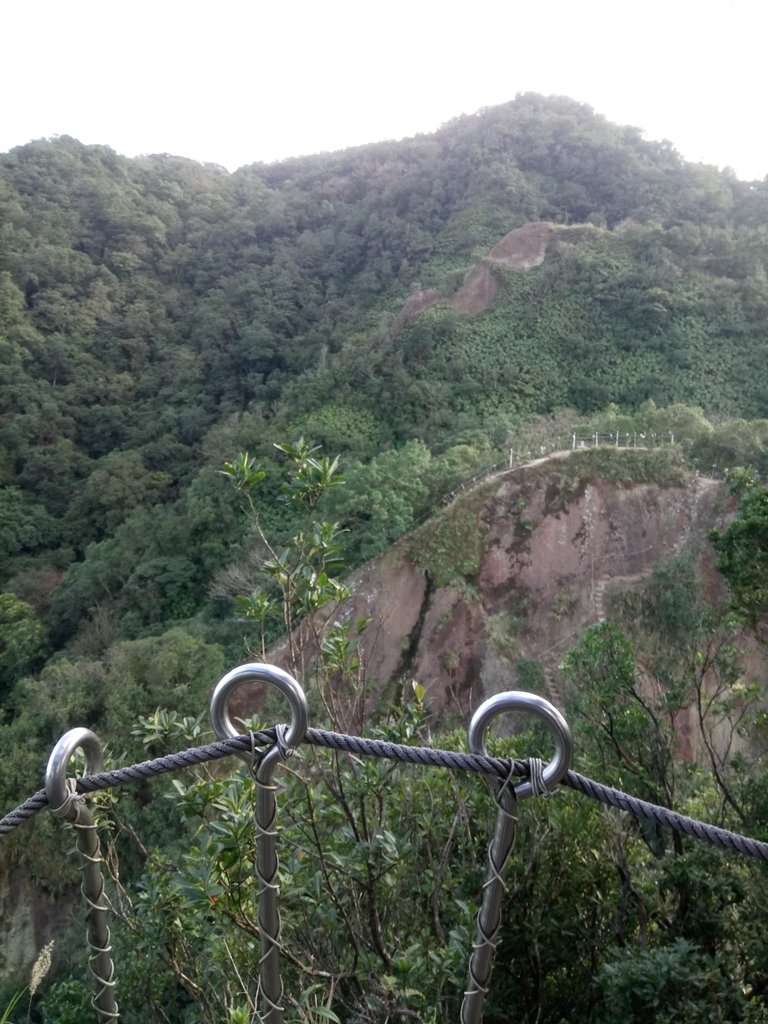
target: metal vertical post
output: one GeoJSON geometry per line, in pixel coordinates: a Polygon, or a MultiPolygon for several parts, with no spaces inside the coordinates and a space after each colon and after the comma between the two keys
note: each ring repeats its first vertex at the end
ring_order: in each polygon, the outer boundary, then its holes
{"type": "Polygon", "coordinates": [[[530,711],[545,721],[555,737],[555,757],[530,781],[513,788],[509,777],[505,782],[488,780],[498,807],[495,830],[488,849],[485,879],[481,904],[477,917],[477,932],[469,964],[468,983],[461,1009],[460,1024],[481,1024],[486,993],[490,979],[497,935],[501,919],[501,902],[504,889],[503,877],[514,842],[517,801],[535,793],[545,793],[557,784],[570,767],[573,747],[570,730],[563,716],[552,704],[537,695],[520,691],[510,691],[493,696],[485,701],[472,717],[468,732],[468,746],[471,753],[486,755],[485,734],[490,721],[500,713],[516,710],[530,711]]]}
{"type": "Polygon", "coordinates": [[[281,1024],[283,1012],[282,1002],[283,992],[279,963],[280,919],[278,905],[279,882],[278,875],[279,863],[276,848],[276,807],[274,776],[278,764],[291,754],[306,732],[308,716],[306,696],[295,678],[277,667],[263,664],[247,664],[233,670],[222,678],[213,691],[210,708],[210,716],[214,730],[221,739],[238,735],[229,713],[229,702],[235,690],[248,683],[265,682],[275,686],[288,700],[293,714],[290,727],[278,726],[277,743],[266,751],[242,755],[249,765],[256,784],[254,819],[256,830],[256,852],[255,871],[259,884],[259,899],[258,914],[261,943],[261,956],[259,962],[259,985],[263,1007],[262,1015],[253,1015],[254,1024],[281,1024]]]}
{"type": "Polygon", "coordinates": [[[83,796],[77,794],[73,780],[66,780],[66,771],[70,759],[77,749],[82,749],[86,756],[85,775],[101,772],[103,761],[101,744],[97,736],[87,728],[69,730],[57,743],[50,757],[46,772],[45,785],[50,807],[53,814],[71,822],[76,831],[78,851],[83,859],[83,878],[81,890],[88,907],[86,915],[87,939],[90,949],[89,967],[94,979],[95,993],[92,1002],[100,1020],[110,1022],[119,1020],[119,1011],[115,996],[115,975],[111,952],[111,938],[107,920],[108,908],[105,901],[100,846],[96,825],[83,796]]]}

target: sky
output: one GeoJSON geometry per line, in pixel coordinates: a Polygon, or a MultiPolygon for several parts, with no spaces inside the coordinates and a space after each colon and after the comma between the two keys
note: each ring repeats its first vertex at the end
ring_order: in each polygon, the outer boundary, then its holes
{"type": "Polygon", "coordinates": [[[565,95],[588,104],[609,120],[643,129],[646,139],[668,139],[686,159],[731,167],[742,179],[768,176],[768,138],[765,103],[768,92],[768,1],[756,0],[606,0],[386,0],[291,0],[37,0],[33,5],[11,0],[3,6],[3,38],[0,44],[0,153],[32,139],[67,134],[87,143],[105,144],[125,155],[167,152],[235,169],[242,165],[431,132],[452,118],[513,99],[520,92],[565,95]]]}

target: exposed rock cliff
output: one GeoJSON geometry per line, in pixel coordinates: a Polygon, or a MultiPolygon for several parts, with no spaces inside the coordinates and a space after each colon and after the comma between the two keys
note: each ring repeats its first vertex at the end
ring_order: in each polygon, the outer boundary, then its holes
{"type": "MultiPolygon", "coordinates": [[[[418,679],[435,710],[466,709],[495,692],[519,685],[522,670],[539,678],[556,704],[562,702],[564,684],[557,666],[584,628],[610,618],[612,603],[619,592],[639,584],[659,564],[685,552],[696,556],[715,600],[720,587],[707,534],[725,512],[726,492],[721,482],[690,473],[669,454],[601,450],[567,453],[498,474],[460,498],[382,557],[358,572],[354,598],[339,610],[343,619],[372,618],[361,642],[369,677],[382,690],[398,680],[418,679]]],[[[759,677],[765,676],[765,665],[751,654],[751,667],[759,677]]]]}

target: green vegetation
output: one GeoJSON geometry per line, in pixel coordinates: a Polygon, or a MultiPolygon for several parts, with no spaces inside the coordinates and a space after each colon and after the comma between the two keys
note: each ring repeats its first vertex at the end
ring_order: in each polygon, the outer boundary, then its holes
{"type": "Polygon", "coordinates": [[[732,475],[731,491],[738,499],[738,511],[735,519],[725,532],[714,531],[710,537],[718,555],[717,567],[727,579],[731,589],[734,609],[744,616],[751,627],[757,629],[768,614],[768,489],[758,483],[753,471],[741,471],[732,475]]]}
{"type": "MultiPolygon", "coordinates": [[[[711,168],[687,166],[670,147],[653,144],[568,100],[523,95],[514,102],[447,125],[433,136],[227,172],[168,156],[129,160],[66,137],[19,147],[0,159],[0,588],[30,605],[47,631],[50,653],[102,655],[111,644],[195,621],[198,632],[234,651],[235,635],[221,624],[230,595],[217,573],[241,561],[246,527],[233,496],[216,485],[220,463],[245,450],[275,472],[275,439],[304,436],[344,455],[349,485],[329,497],[328,518],[352,526],[341,542],[351,564],[379,553],[433,509],[453,485],[496,462],[559,407],[572,409],[564,431],[613,402],[604,424],[638,412],[641,430],[673,431],[700,465],[767,465],[765,408],[766,372],[765,183],[742,183],[711,168]],[[509,230],[539,218],[556,224],[544,264],[525,272],[499,271],[500,292],[486,312],[470,317],[449,308],[450,288],[509,230]],[[444,301],[405,326],[399,316],[408,295],[433,285],[449,289],[444,301]],[[648,399],[672,409],[665,427],[648,399]],[[714,429],[693,406],[719,421],[714,429]]],[[[262,513],[266,526],[287,538],[294,527],[289,510],[275,502],[262,513]]]]}
{"type": "Polygon", "coordinates": [[[648,451],[615,449],[609,446],[576,450],[573,455],[563,461],[553,469],[550,465],[543,466],[538,472],[554,475],[565,488],[586,480],[599,477],[607,481],[628,485],[653,482],[663,487],[683,486],[691,475],[691,466],[684,459],[679,449],[661,448],[648,451]]]}
{"type": "MultiPolygon", "coordinates": [[[[28,794],[54,741],[72,724],[88,724],[107,740],[115,764],[201,740],[200,708],[224,668],[284,637],[295,669],[312,690],[317,718],[401,741],[428,741],[434,728],[418,685],[391,708],[373,708],[358,644],[367,622],[336,623],[333,611],[348,591],[341,574],[399,540],[436,585],[473,586],[481,562],[480,491],[450,502],[458,487],[491,469],[571,447],[573,435],[632,437],[633,453],[592,446],[557,464],[545,511],[554,512],[591,477],[666,485],[740,466],[768,473],[768,227],[768,184],[684,163],[668,144],[650,143],[569,100],[522,95],[512,103],[450,123],[432,136],[226,172],[172,156],[128,159],[66,137],[22,147],[0,156],[0,794],[7,808],[28,794]],[[513,228],[540,219],[555,224],[543,264],[521,273],[494,266],[499,291],[484,313],[458,314],[450,299],[472,265],[513,228]],[[410,295],[435,287],[443,298],[409,323],[401,314],[410,295]]],[[[767,1020],[768,954],[759,924],[766,897],[760,870],[639,829],[569,797],[525,808],[510,877],[510,903],[487,1020],[506,1021],[511,1003],[522,1021],[767,1020]]],[[[317,755],[290,774],[281,801],[288,988],[296,1021],[455,1020],[490,805],[482,788],[438,773],[414,784],[412,772],[317,755]]],[[[765,613],[765,490],[755,478],[734,474],[739,502],[735,520],[713,539],[738,618],[713,609],[691,565],[664,566],[622,604],[619,621],[588,631],[565,658],[584,769],[683,811],[767,833],[768,791],[760,764],[752,762],[766,729],[740,655],[745,622],[762,636],[765,613]],[[678,758],[676,722],[686,713],[698,738],[699,766],[678,758]]],[[[230,968],[251,979],[255,936],[249,777],[201,770],[181,781],[104,799],[102,815],[123,874],[112,895],[120,910],[121,1000],[136,1020],[167,1021],[247,1020],[255,994],[230,968]]],[[[43,818],[11,840],[9,856],[47,893],[67,891],[76,875],[50,856],[53,825],[43,818]]],[[[66,943],[30,1013],[49,1024],[82,1018],[85,972],[68,960],[66,943]]],[[[521,656],[515,641],[525,608],[501,611],[493,622],[522,678],[541,690],[545,667],[521,656]]],[[[538,523],[516,508],[521,546],[538,523]]],[[[523,736],[508,748],[527,754],[535,737],[523,736]]]]}
{"type": "MultiPolygon", "coordinates": [[[[613,815],[573,793],[521,807],[497,964],[485,1018],[491,1024],[507,1020],[512,998],[521,1021],[617,1023],[650,1014],[661,1020],[765,1022],[768,950],[760,923],[766,892],[760,867],[613,815]]],[[[279,798],[283,967],[289,1023],[397,1019],[456,1020],[483,869],[483,838],[491,828],[494,805],[480,781],[366,760],[306,749],[284,774],[279,798]]],[[[765,732],[759,689],[744,681],[738,621],[706,602],[693,559],[663,564],[623,601],[618,621],[588,629],[563,661],[580,769],[659,804],[759,835],[768,834],[767,782],[758,764],[765,732]],[[699,765],[678,757],[680,715],[691,715],[702,756],[699,765]],[[734,759],[728,748],[748,737],[751,746],[734,759]]],[[[253,876],[253,779],[242,769],[218,765],[154,783],[151,803],[143,790],[122,789],[101,798],[100,818],[111,871],[121,1005],[130,1020],[207,1022],[248,1020],[259,1004],[254,975],[259,940],[257,883],[253,876]]],[[[336,527],[320,517],[324,501],[340,484],[339,463],[301,441],[277,446],[285,468],[274,483],[245,452],[225,464],[223,473],[245,504],[247,523],[262,551],[251,592],[240,597],[239,608],[259,655],[276,623],[288,631],[290,660],[309,690],[313,720],[393,741],[462,747],[462,733],[433,735],[424,690],[416,683],[391,706],[372,716],[357,642],[367,623],[339,623],[333,609],[346,596],[336,527]],[[280,545],[267,533],[261,515],[263,496],[273,490],[296,515],[298,529],[280,545]]],[[[96,660],[57,661],[13,689],[19,704],[5,741],[25,736],[24,759],[10,745],[3,754],[20,778],[67,719],[93,721],[104,734],[131,740],[128,758],[199,744],[208,736],[195,710],[222,668],[221,653],[178,629],[164,635],[112,645],[108,667],[96,660]],[[153,714],[134,714],[137,707],[157,707],[153,714]]],[[[63,1022],[84,1013],[84,958],[59,958],[56,981],[33,1002],[43,1022],[63,1022]]],[[[42,820],[21,862],[51,891],[74,881],[48,853],[50,824],[42,820]]],[[[528,686],[542,689],[543,665],[517,656],[507,613],[495,623],[528,686]]],[[[528,731],[497,749],[520,756],[546,752],[547,738],[528,731]]],[[[430,558],[444,553],[445,530],[470,530],[447,509],[430,558]]]]}
{"type": "Polygon", "coordinates": [[[454,503],[447,509],[438,513],[423,526],[412,533],[405,541],[405,548],[409,556],[415,563],[425,569],[434,585],[440,588],[463,580],[471,581],[479,572],[485,539],[478,518],[481,501],[479,491],[469,497],[454,503]]]}
{"type": "MultiPolygon", "coordinates": [[[[573,794],[562,793],[548,801],[532,801],[521,808],[497,963],[485,1019],[493,1024],[507,1020],[512,999],[520,1021],[619,1023],[625,1019],[765,1021],[766,945],[760,922],[766,881],[759,866],[611,814],[573,794]]],[[[289,1021],[408,1019],[455,1021],[472,930],[473,894],[480,891],[483,840],[493,821],[492,804],[482,784],[440,772],[419,772],[378,762],[305,752],[287,776],[279,798],[284,960],[289,1021]]],[[[704,602],[692,562],[662,565],[622,612],[622,625],[604,624],[587,631],[564,661],[574,697],[567,713],[575,728],[580,768],[675,809],[766,835],[765,781],[752,760],[721,761],[709,743],[716,728],[745,735],[759,722],[757,694],[740,683],[740,659],[732,644],[734,623],[704,602]],[[714,757],[708,769],[677,758],[675,718],[698,708],[696,735],[714,757]],[[719,680],[717,693],[706,690],[707,673],[719,680]]],[[[255,1007],[249,972],[257,939],[256,887],[252,872],[252,780],[242,769],[228,776],[202,769],[173,783],[160,783],[183,827],[150,854],[137,894],[122,893],[123,1000],[130,1009],[154,1019],[235,1020],[255,1007]]],[[[423,689],[416,687],[367,732],[385,739],[417,744],[431,739],[423,689]]],[[[176,746],[200,741],[200,727],[166,715],[160,728],[176,746]]],[[[338,678],[339,663],[318,658],[307,673],[320,693],[338,678]]],[[[522,755],[541,749],[542,736],[527,732],[497,749],[522,755]]],[[[353,660],[342,675],[351,706],[360,680],[353,660]]],[[[541,685],[540,665],[531,661],[521,667],[541,685]]],[[[461,746],[461,733],[441,736],[446,747],[461,746]]],[[[154,742],[160,721],[143,723],[154,742]]]]}

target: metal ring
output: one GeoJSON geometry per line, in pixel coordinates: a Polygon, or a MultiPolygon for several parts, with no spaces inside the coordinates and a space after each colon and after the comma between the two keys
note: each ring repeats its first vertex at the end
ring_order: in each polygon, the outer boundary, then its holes
{"type": "Polygon", "coordinates": [[[100,740],[91,730],[84,728],[75,728],[64,734],[57,743],[50,756],[45,775],[45,787],[49,805],[53,808],[61,807],[67,799],[66,774],[69,760],[77,749],[82,749],[85,754],[85,775],[100,773],[103,767],[103,754],[100,740]]]}
{"type": "MultiPolygon", "coordinates": [[[[525,711],[532,712],[544,721],[553,735],[555,743],[555,757],[544,767],[543,780],[548,789],[554,788],[570,768],[573,752],[573,741],[569,726],[560,712],[550,703],[538,695],[521,691],[508,691],[491,697],[482,704],[473,715],[468,730],[468,742],[469,752],[486,756],[485,733],[491,720],[499,714],[509,711],[525,711]]],[[[513,787],[518,801],[533,794],[533,788],[529,781],[513,787]]]]}
{"type": "MultiPolygon", "coordinates": [[[[220,739],[234,738],[240,734],[233,724],[229,712],[229,702],[235,690],[248,683],[264,682],[275,686],[288,700],[292,713],[292,718],[283,741],[287,747],[295,747],[303,740],[308,724],[308,707],[305,693],[294,677],[276,666],[256,663],[242,665],[232,670],[222,678],[213,690],[210,707],[210,717],[214,731],[220,739]]],[[[247,754],[239,755],[250,762],[252,758],[247,754]]]]}

